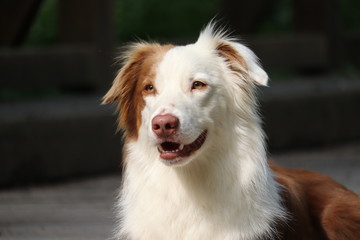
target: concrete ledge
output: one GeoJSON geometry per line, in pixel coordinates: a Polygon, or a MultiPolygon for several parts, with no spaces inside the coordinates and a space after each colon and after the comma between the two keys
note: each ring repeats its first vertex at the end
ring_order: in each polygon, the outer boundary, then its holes
{"type": "MultiPolygon", "coordinates": [[[[24,103],[18,103],[0,104],[0,186],[29,183],[29,182],[58,179],[120,170],[121,148],[121,138],[119,134],[115,135],[115,123],[116,119],[110,106],[100,106],[100,96],[79,96],[43,101],[35,101],[24,103]]],[[[346,141],[358,141],[360,137],[360,79],[309,79],[305,81],[296,81],[284,83],[273,83],[270,88],[262,89],[261,103],[265,129],[268,135],[270,149],[275,150],[325,145],[346,141]]]]}
{"type": "Polygon", "coordinates": [[[44,181],[95,174],[119,170],[121,155],[121,138],[119,134],[115,135],[115,124],[116,118],[109,107],[100,106],[100,98],[92,96],[85,97],[75,97],[64,99],[50,100],[45,102],[39,101],[26,103],[6,104],[0,105],[0,149],[1,155],[0,186],[16,184],[22,184],[37,181],[44,181]]]}
{"type": "Polygon", "coordinates": [[[261,107],[264,120],[264,127],[269,139],[269,145],[271,149],[279,149],[309,147],[331,144],[347,141],[352,141],[360,139],[360,78],[354,78],[340,79],[342,78],[328,77],[330,78],[316,79],[296,80],[288,82],[270,84],[272,87],[263,89],[263,94],[261,94],[261,107]]]}

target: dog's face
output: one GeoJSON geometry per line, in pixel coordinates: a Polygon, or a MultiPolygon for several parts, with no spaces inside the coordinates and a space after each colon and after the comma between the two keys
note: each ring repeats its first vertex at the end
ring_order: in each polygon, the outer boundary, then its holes
{"type": "Polygon", "coordinates": [[[130,140],[136,141],[140,138],[145,140],[151,148],[156,150],[160,160],[167,165],[178,166],[185,165],[215,144],[219,144],[219,138],[222,132],[232,131],[231,118],[238,114],[236,109],[243,110],[243,115],[248,115],[246,107],[251,108],[249,100],[254,83],[265,85],[267,80],[267,75],[258,65],[252,52],[244,46],[226,39],[222,34],[214,34],[211,28],[207,28],[201,35],[198,41],[194,44],[183,46],[162,45],[154,44],[137,44],[132,46],[127,54],[124,67],[120,71],[111,88],[104,98],[104,103],[112,102],[119,100],[119,110],[121,114],[119,119],[120,127],[125,130],[126,137],[130,140]]]}

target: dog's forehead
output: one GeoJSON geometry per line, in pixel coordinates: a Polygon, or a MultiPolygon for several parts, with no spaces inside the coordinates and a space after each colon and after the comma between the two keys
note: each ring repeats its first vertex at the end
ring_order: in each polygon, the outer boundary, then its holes
{"type": "Polygon", "coordinates": [[[190,45],[182,46],[173,47],[175,48],[169,50],[165,55],[162,62],[161,63],[162,67],[167,68],[172,68],[173,70],[177,69],[182,70],[189,70],[200,67],[201,66],[205,64],[206,59],[205,55],[210,55],[205,53],[207,52],[201,51],[193,44],[190,45]]]}
{"type": "Polygon", "coordinates": [[[172,80],[177,81],[181,79],[186,79],[190,80],[198,77],[199,76],[205,77],[211,70],[211,51],[203,51],[197,48],[193,43],[189,45],[181,46],[177,46],[171,49],[164,55],[162,60],[160,61],[157,69],[158,77],[157,81],[164,81],[168,82],[172,80]]]}

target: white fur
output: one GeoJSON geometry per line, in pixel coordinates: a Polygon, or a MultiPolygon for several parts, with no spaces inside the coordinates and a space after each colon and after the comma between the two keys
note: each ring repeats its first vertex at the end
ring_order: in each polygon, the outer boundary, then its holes
{"type": "Polygon", "coordinates": [[[256,108],[255,84],[266,85],[267,76],[260,66],[251,50],[229,38],[220,32],[215,32],[213,26],[209,25],[202,33],[195,44],[177,47],[168,51],[157,68],[154,83],[157,95],[145,97],[146,105],[142,112],[142,122],[137,140],[127,142],[125,146],[126,166],[123,185],[118,204],[119,214],[119,226],[116,239],[147,240],[188,240],[207,239],[232,240],[253,240],[265,235],[269,236],[274,234],[272,227],[277,220],[285,218],[285,214],[281,206],[278,187],[266,162],[266,151],[264,145],[264,138],[256,108]],[[171,113],[180,119],[180,128],[176,137],[186,145],[195,140],[203,130],[207,129],[208,134],[204,145],[191,156],[177,164],[169,166],[161,160],[156,146],[157,139],[151,128],[151,119],[159,113],[171,113]],[[215,48],[219,42],[227,42],[245,59],[247,67],[245,76],[232,72],[224,58],[217,54],[215,48]],[[191,85],[194,80],[205,81],[208,85],[207,89],[191,91],[191,85]]]}

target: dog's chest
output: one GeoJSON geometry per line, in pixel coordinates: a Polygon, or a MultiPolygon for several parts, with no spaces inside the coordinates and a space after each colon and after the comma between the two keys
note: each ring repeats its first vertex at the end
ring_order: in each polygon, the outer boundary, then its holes
{"type": "Polygon", "coordinates": [[[188,197],[177,183],[173,183],[172,187],[159,184],[148,181],[138,188],[138,192],[128,193],[127,200],[121,203],[124,210],[124,227],[130,231],[130,235],[140,239],[201,239],[205,236],[205,239],[213,239],[214,235],[217,235],[216,230],[210,226],[214,225],[211,218],[205,218],[203,206],[198,205],[196,206],[188,197]]]}
{"type": "MultiPolygon", "coordinates": [[[[132,238],[131,239],[168,239],[179,240],[193,239],[236,240],[243,239],[252,240],[252,230],[250,224],[241,221],[241,213],[247,215],[246,211],[240,208],[241,203],[231,206],[223,201],[216,204],[208,199],[207,200],[193,195],[188,192],[176,181],[161,184],[152,180],[138,184],[137,188],[131,187],[138,190],[131,192],[127,192],[127,198],[120,204],[125,211],[123,213],[123,227],[132,238]]],[[[260,218],[257,222],[261,222],[260,218]]]]}
{"type": "Polygon", "coordinates": [[[149,198],[149,194],[147,194],[146,198],[140,199],[135,205],[130,208],[125,221],[128,221],[128,226],[131,226],[131,235],[136,239],[171,239],[175,240],[196,239],[240,239],[238,238],[229,238],[228,229],[218,220],[220,216],[212,216],[211,212],[204,212],[207,210],[200,206],[194,206],[194,204],[186,200],[182,199],[172,200],[171,198],[161,199],[157,196],[153,198],[149,198]]]}

